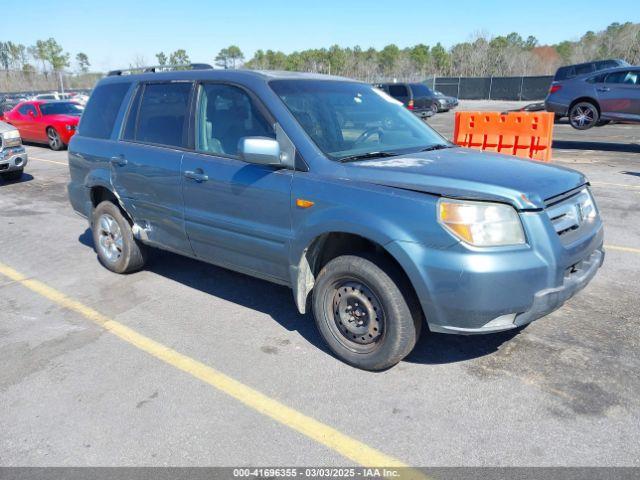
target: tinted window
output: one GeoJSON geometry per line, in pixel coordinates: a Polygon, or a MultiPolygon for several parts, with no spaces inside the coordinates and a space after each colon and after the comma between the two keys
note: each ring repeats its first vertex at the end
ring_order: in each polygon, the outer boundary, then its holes
{"type": "Polygon", "coordinates": [[[245,137],[252,137],[257,136],[275,138],[275,134],[271,125],[260,112],[256,105],[246,92],[236,87],[222,84],[204,84],[199,87],[198,108],[196,124],[196,149],[203,152],[218,153],[233,156],[237,155],[239,140],[245,137]]]}
{"type": "Polygon", "coordinates": [[[600,83],[604,82],[605,74],[601,74],[599,75],[593,76],[586,80],[589,83],[600,83]]]}
{"type": "Polygon", "coordinates": [[[609,74],[606,78],[605,83],[610,84],[618,84],[637,85],[639,84],[638,80],[639,72],[637,71],[622,71],[609,74]]]}
{"type": "Polygon", "coordinates": [[[372,86],[354,82],[297,80],[279,80],[270,82],[271,87],[281,99],[316,145],[331,158],[338,160],[349,156],[382,151],[397,154],[414,151],[437,144],[446,144],[446,141],[409,111],[399,102],[372,86]]]}
{"type": "Polygon", "coordinates": [[[129,83],[116,83],[99,86],[92,93],[82,117],[79,128],[79,135],[95,138],[106,139],[110,137],[113,129],[116,118],[125,95],[130,87],[129,83]]]}
{"type": "Polygon", "coordinates": [[[402,85],[389,85],[388,87],[390,95],[397,98],[400,97],[408,97],[408,91],[406,86],[402,85]]]}
{"type": "Polygon", "coordinates": [[[595,69],[594,64],[590,63],[588,64],[584,64],[575,66],[575,75],[578,76],[590,73],[594,71],[595,69]]]}
{"type": "Polygon", "coordinates": [[[153,84],[145,85],[137,117],[137,127],[135,131],[134,140],[146,143],[180,147],[185,145],[184,133],[188,109],[188,105],[192,84],[187,82],[176,82],[175,83],[153,84]]]}
{"type": "Polygon", "coordinates": [[[63,102],[59,103],[51,103],[43,104],[39,107],[43,115],[53,115],[60,114],[80,116],[83,112],[83,108],[78,104],[70,102],[63,102]]]}
{"type": "Polygon", "coordinates": [[[18,108],[18,112],[23,115],[28,115],[30,111],[36,116],[37,112],[34,106],[30,104],[26,104],[24,105],[23,105],[18,108]]]}
{"type": "Polygon", "coordinates": [[[123,132],[122,138],[126,140],[135,140],[135,133],[138,120],[139,105],[144,89],[144,85],[137,86],[138,87],[130,108],[128,114],[124,131],[123,132]]]}
{"type": "Polygon", "coordinates": [[[426,85],[422,84],[411,84],[410,86],[414,97],[431,97],[435,95],[433,93],[426,85]]]}

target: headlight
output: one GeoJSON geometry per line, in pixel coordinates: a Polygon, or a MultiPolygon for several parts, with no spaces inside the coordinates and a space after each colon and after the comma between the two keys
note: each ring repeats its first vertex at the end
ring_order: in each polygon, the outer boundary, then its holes
{"type": "Polygon", "coordinates": [[[516,245],[525,243],[525,235],[518,214],[514,208],[505,204],[456,200],[450,199],[440,199],[438,207],[438,219],[444,228],[463,241],[474,246],[484,247],[493,246],[516,245]]]}
{"type": "Polygon", "coordinates": [[[446,104],[447,102],[445,98],[439,98],[438,101],[441,104],[446,104]]]}

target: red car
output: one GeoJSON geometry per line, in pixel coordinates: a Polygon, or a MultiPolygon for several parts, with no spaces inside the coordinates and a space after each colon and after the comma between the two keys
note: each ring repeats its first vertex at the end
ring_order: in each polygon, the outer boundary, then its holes
{"type": "Polygon", "coordinates": [[[37,100],[18,103],[13,109],[4,113],[4,121],[14,126],[18,129],[23,140],[39,143],[48,143],[53,150],[62,150],[69,142],[76,130],[83,108],[80,104],[70,101],[53,101],[37,100]]]}

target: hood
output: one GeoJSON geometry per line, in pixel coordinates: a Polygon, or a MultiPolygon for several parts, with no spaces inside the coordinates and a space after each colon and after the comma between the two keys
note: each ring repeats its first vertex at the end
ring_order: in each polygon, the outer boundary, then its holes
{"type": "Polygon", "coordinates": [[[352,180],[400,188],[456,198],[499,201],[509,203],[522,210],[540,209],[544,207],[544,201],[585,184],[586,180],[582,174],[573,170],[509,156],[456,147],[429,152],[423,152],[376,160],[368,160],[344,164],[346,177],[352,180]]]}
{"type": "Polygon", "coordinates": [[[80,119],[80,115],[57,114],[53,115],[48,115],[47,118],[51,121],[53,121],[73,125],[77,125],[80,119]]]}
{"type": "MultiPolygon", "coordinates": [[[[0,121],[0,134],[11,131],[15,130],[17,129],[13,126],[6,123],[2,121],[0,121]]],[[[2,117],[2,115],[0,115],[0,120],[2,117]]]]}

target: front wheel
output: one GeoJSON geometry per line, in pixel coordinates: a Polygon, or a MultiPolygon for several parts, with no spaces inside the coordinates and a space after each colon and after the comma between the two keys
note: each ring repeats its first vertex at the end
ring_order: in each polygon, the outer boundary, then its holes
{"type": "Polygon", "coordinates": [[[438,113],[439,113],[440,110],[438,105],[437,103],[433,103],[431,107],[431,109],[434,115],[438,113]]]}
{"type": "Polygon", "coordinates": [[[393,366],[409,354],[415,345],[420,332],[422,317],[417,301],[396,268],[380,258],[350,255],[343,255],[332,260],[319,272],[313,292],[313,307],[316,323],[322,336],[332,351],[342,360],[351,365],[362,369],[376,371],[393,366]]]}
{"type": "Polygon", "coordinates": [[[65,145],[64,144],[59,134],[53,127],[49,127],[47,130],[48,143],[51,149],[55,151],[59,151],[63,149],[65,145]]]}
{"type": "Polygon", "coordinates": [[[579,130],[586,130],[591,128],[597,124],[599,119],[599,112],[595,105],[586,101],[584,102],[578,102],[570,108],[569,115],[569,120],[572,127],[579,130]]]}

